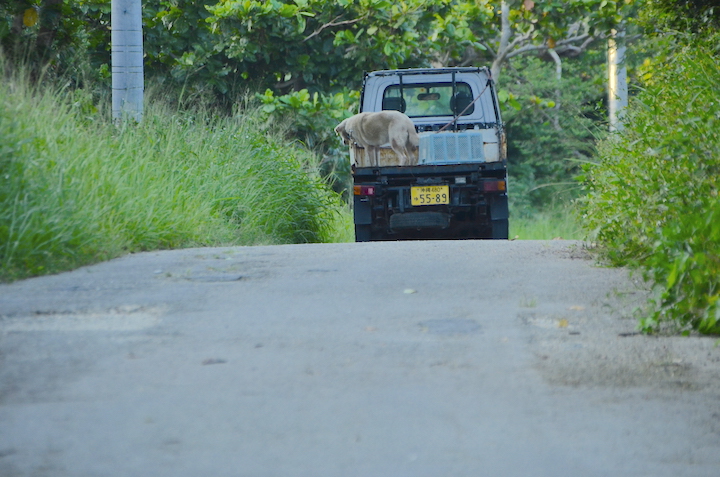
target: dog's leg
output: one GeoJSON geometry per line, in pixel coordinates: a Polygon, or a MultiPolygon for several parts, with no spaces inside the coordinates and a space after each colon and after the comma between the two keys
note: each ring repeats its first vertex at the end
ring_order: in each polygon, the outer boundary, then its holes
{"type": "Polygon", "coordinates": [[[403,165],[407,166],[412,165],[412,157],[407,147],[403,147],[404,164],[403,165]]]}
{"type": "Polygon", "coordinates": [[[411,138],[409,136],[408,140],[404,146],[404,151],[406,155],[408,161],[406,165],[413,166],[418,164],[418,157],[419,149],[418,145],[414,144],[411,138]]]}
{"type": "Polygon", "coordinates": [[[391,147],[397,156],[399,161],[399,166],[404,166],[409,164],[409,156],[405,147],[400,144],[394,137],[391,141],[391,147]]]}
{"type": "Polygon", "coordinates": [[[374,165],[374,159],[371,146],[364,144],[363,145],[364,153],[365,155],[366,167],[373,167],[374,165]]]}
{"type": "Polygon", "coordinates": [[[413,145],[411,145],[409,149],[410,149],[410,165],[417,165],[419,162],[419,146],[413,145]]]}

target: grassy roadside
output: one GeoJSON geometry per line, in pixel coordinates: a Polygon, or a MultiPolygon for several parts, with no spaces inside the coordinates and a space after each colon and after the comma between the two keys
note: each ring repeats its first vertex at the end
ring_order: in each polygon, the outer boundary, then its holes
{"type": "Polygon", "coordinates": [[[510,225],[510,238],[522,240],[549,240],[553,239],[582,240],[585,236],[576,214],[571,205],[558,205],[529,216],[511,210],[510,225]]]}
{"type": "Polygon", "coordinates": [[[0,83],[0,280],[9,280],[65,270],[135,251],[206,245],[257,244],[335,241],[340,201],[319,177],[316,158],[304,149],[287,144],[278,136],[263,132],[253,110],[246,110],[234,118],[218,118],[205,109],[183,114],[150,103],[142,124],[114,125],[81,91],[33,89],[20,77],[10,77],[0,83]]]}
{"type": "MultiPolygon", "coordinates": [[[[257,111],[247,108],[233,118],[219,118],[206,108],[182,113],[163,105],[162,101],[150,101],[142,124],[114,125],[105,111],[98,111],[89,94],[80,90],[34,89],[19,75],[0,82],[0,282],[58,272],[137,251],[202,246],[355,241],[351,212],[320,178],[317,157],[301,147],[286,143],[281,135],[264,132],[257,111]]],[[[555,209],[530,217],[511,218],[511,237],[525,239],[580,238],[578,229],[570,210],[555,209]]]]}

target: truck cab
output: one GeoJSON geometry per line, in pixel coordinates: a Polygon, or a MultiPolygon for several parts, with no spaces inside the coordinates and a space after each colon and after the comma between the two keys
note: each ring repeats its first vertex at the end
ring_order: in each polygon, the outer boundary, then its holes
{"type": "Polygon", "coordinates": [[[365,76],[361,98],[361,112],[396,110],[404,113],[412,120],[420,138],[417,165],[399,166],[390,146],[380,148],[378,165],[373,165],[363,148],[354,143],[350,149],[353,177],[353,200],[356,241],[417,239],[508,238],[507,166],[505,133],[494,84],[487,68],[435,68],[375,71],[365,76]]]}

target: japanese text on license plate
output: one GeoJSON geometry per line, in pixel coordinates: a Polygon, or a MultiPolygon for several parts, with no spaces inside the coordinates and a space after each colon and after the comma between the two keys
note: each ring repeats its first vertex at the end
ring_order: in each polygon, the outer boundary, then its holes
{"type": "Polygon", "coordinates": [[[417,186],[411,188],[411,202],[412,206],[447,204],[450,204],[449,188],[446,184],[442,186],[417,186]]]}

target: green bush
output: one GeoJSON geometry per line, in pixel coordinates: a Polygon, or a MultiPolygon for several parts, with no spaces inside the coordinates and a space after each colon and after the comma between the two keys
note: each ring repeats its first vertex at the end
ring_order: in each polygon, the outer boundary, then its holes
{"type": "Polygon", "coordinates": [[[665,328],[669,322],[672,328],[686,333],[694,329],[702,333],[713,334],[720,333],[720,248],[720,206],[715,195],[715,201],[710,201],[706,204],[708,208],[700,213],[691,213],[683,216],[664,227],[661,234],[645,264],[646,276],[658,284],[656,296],[652,299],[653,309],[651,314],[641,320],[641,328],[647,331],[655,331],[665,328]]]}
{"type": "Polygon", "coordinates": [[[644,331],[656,331],[669,328],[714,333],[720,332],[717,303],[720,244],[718,191],[720,168],[720,103],[717,93],[720,89],[719,37],[709,39],[674,44],[674,53],[661,64],[647,65],[646,84],[629,109],[622,134],[614,135],[599,144],[599,164],[587,168],[586,184],[589,192],[584,204],[585,224],[592,238],[600,243],[605,256],[613,264],[640,267],[658,289],[650,315],[640,322],[644,331]]]}
{"type": "Polygon", "coordinates": [[[360,93],[346,88],[342,91],[334,94],[325,94],[315,93],[311,95],[307,89],[277,96],[269,89],[262,94],[256,93],[255,97],[259,100],[262,106],[260,110],[263,119],[268,127],[279,127],[291,138],[295,138],[322,157],[321,174],[328,179],[334,190],[343,194],[347,199],[347,192],[352,182],[348,149],[334,132],[334,128],[343,120],[357,112],[360,93]]]}
{"type": "Polygon", "coordinates": [[[90,98],[79,91],[31,89],[22,78],[10,77],[0,84],[0,279],[5,280],[59,271],[134,251],[208,245],[316,242],[334,240],[342,202],[318,174],[318,159],[305,148],[286,143],[278,134],[264,133],[258,111],[248,108],[233,118],[219,117],[206,108],[184,113],[166,108],[152,100],[141,124],[114,125],[103,112],[87,105],[90,98]]]}

